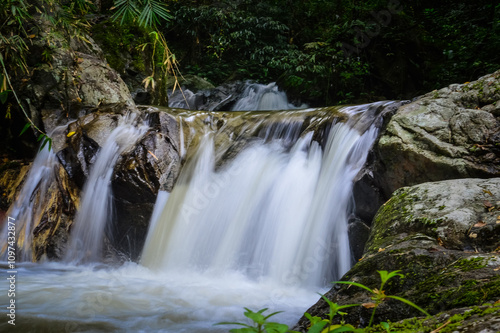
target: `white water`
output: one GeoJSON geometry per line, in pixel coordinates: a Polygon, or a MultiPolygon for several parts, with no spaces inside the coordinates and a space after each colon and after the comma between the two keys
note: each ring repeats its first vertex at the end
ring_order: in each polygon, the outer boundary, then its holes
{"type": "Polygon", "coordinates": [[[120,119],[119,125],[110,133],[103,146],[98,153],[82,192],[80,208],[76,216],[67,249],[65,261],[72,261],[77,263],[96,262],[102,259],[102,252],[105,235],[105,229],[108,222],[112,220],[112,202],[111,179],[115,165],[121,153],[132,147],[148,128],[146,125],[134,125],[134,116],[130,115],[120,119]]]}
{"type": "Polygon", "coordinates": [[[281,110],[294,109],[298,108],[289,102],[285,92],[279,90],[275,82],[266,85],[254,83],[255,84],[248,84],[239,99],[235,104],[232,109],[234,111],[269,110],[281,110]]]}
{"type": "Polygon", "coordinates": [[[145,266],[157,271],[238,272],[257,281],[268,280],[288,285],[321,287],[345,273],[350,267],[350,251],[347,234],[347,220],[351,212],[351,198],[352,180],[362,166],[369,148],[376,136],[376,130],[372,129],[361,135],[349,126],[338,122],[331,130],[324,152],[312,138],[313,132],[308,133],[296,141],[289,151],[287,142],[294,133],[275,140],[264,139],[246,148],[232,161],[221,170],[215,170],[215,153],[212,134],[205,135],[196,157],[184,169],[158,221],[153,221],[145,246],[141,262],[145,266]]]}
{"type": "MultiPolygon", "coordinates": [[[[194,273],[186,274],[182,272],[155,272],[134,263],[129,263],[119,267],[84,265],[77,266],[58,263],[33,264],[27,263],[17,266],[16,300],[17,310],[16,327],[7,324],[5,310],[1,312],[4,318],[0,323],[0,332],[86,332],[90,333],[103,332],[119,332],[218,333],[227,332],[235,326],[213,326],[220,321],[243,321],[243,306],[256,310],[264,307],[285,312],[276,316],[275,320],[293,325],[297,319],[318,297],[314,290],[284,286],[274,283],[257,283],[236,272],[228,272],[217,275],[194,273]]],[[[5,309],[8,303],[7,292],[1,292],[0,297],[0,306],[5,309]]],[[[0,270],[6,270],[6,266],[0,265],[0,270]]]]}

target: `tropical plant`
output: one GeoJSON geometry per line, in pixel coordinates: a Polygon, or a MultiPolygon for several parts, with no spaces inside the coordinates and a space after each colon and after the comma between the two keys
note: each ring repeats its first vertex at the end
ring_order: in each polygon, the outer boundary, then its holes
{"type": "Polygon", "coordinates": [[[152,48],[152,73],[142,81],[146,90],[150,85],[153,92],[158,85],[159,89],[155,100],[156,104],[168,106],[168,98],[166,92],[166,85],[168,74],[174,75],[174,86],[173,90],[180,86],[178,80],[180,73],[175,55],[170,51],[165,38],[157,26],[163,21],[169,21],[172,17],[167,8],[165,3],[154,0],[115,0],[114,5],[111,9],[116,11],[112,16],[112,20],[119,21],[121,25],[128,24],[132,22],[140,26],[151,30],[149,34],[153,37],[151,43],[145,43],[140,46],[143,52],[147,46],[152,48]],[[157,65],[160,69],[160,75],[155,70],[157,65]],[[159,57],[159,63],[155,61],[159,57]]]}
{"type": "MultiPolygon", "coordinates": [[[[0,63],[1,67],[0,80],[0,102],[6,105],[9,93],[13,95],[17,104],[26,118],[27,122],[19,135],[22,135],[30,126],[38,135],[38,141],[42,141],[41,150],[48,144],[50,150],[52,141],[50,137],[36,125],[28,115],[21,102],[17,94],[11,81],[9,71],[6,62],[9,62],[13,71],[23,74],[28,74],[28,67],[26,63],[26,56],[29,49],[26,41],[31,39],[34,35],[29,34],[25,28],[26,23],[31,19],[30,9],[34,6],[22,0],[5,0],[0,6],[0,15],[6,19],[0,27],[0,63]]],[[[12,103],[7,105],[5,118],[9,119],[12,117],[11,112],[12,103]]]]}
{"type": "Polygon", "coordinates": [[[262,309],[256,312],[253,311],[245,307],[244,315],[248,318],[254,323],[250,325],[245,323],[235,322],[220,322],[215,325],[234,325],[243,326],[242,328],[234,329],[229,330],[232,333],[265,333],[263,332],[272,333],[277,333],[296,332],[294,331],[290,331],[288,325],[269,321],[268,319],[273,316],[281,312],[274,312],[268,315],[264,315],[264,312],[268,310],[267,308],[262,309]]]}
{"type": "Polygon", "coordinates": [[[379,288],[370,289],[370,288],[362,284],[356,282],[350,281],[336,281],[332,283],[337,284],[343,284],[352,285],[366,290],[372,294],[371,300],[372,298],[373,303],[361,304],[366,308],[373,308],[368,327],[372,325],[377,307],[386,299],[394,299],[402,302],[413,307],[421,312],[427,316],[431,316],[427,312],[412,302],[408,300],[398,296],[390,295],[386,295],[384,289],[385,284],[392,278],[396,276],[403,277],[405,276],[399,273],[400,271],[398,270],[390,272],[384,271],[377,271],[380,275],[381,279],[381,283],[379,288]]]}
{"type": "MultiPolygon", "coordinates": [[[[361,304],[354,304],[340,305],[329,300],[325,295],[321,295],[322,299],[328,304],[329,310],[327,318],[317,316],[313,316],[308,313],[303,314],[310,322],[307,333],[326,333],[355,332],[362,333],[367,331],[363,328],[357,328],[352,325],[345,322],[344,317],[347,313],[342,310],[358,306],[361,304]],[[341,315],[340,322],[336,322],[336,315],[341,315]]],[[[293,333],[297,332],[290,330],[287,325],[268,321],[269,318],[280,312],[275,312],[265,316],[263,314],[268,308],[262,309],[256,312],[245,308],[244,316],[252,320],[253,325],[237,322],[223,322],[215,324],[217,325],[236,325],[243,326],[243,328],[229,330],[232,333],[284,333],[288,332],[293,333]]],[[[399,273],[401,271],[386,272],[388,271],[376,271],[380,274],[381,282],[379,288],[372,289],[362,284],[350,281],[335,281],[334,284],[344,284],[356,286],[366,290],[372,294],[373,303],[365,303],[360,306],[373,309],[367,329],[371,329],[377,307],[386,299],[395,299],[415,308],[427,316],[430,316],[427,312],[412,302],[399,296],[390,295],[386,295],[383,288],[390,279],[397,276],[404,277],[404,275],[399,273]]],[[[390,324],[386,322],[381,322],[381,326],[385,331],[390,332],[390,324]]]]}

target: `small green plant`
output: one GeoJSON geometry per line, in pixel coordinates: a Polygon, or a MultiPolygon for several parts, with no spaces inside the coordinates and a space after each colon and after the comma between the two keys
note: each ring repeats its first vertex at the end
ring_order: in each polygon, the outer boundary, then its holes
{"type": "Polygon", "coordinates": [[[368,327],[371,327],[375,314],[377,307],[385,300],[389,298],[398,300],[413,307],[421,312],[427,316],[431,316],[427,312],[412,302],[401,297],[392,295],[386,295],[384,289],[384,285],[392,278],[396,276],[404,277],[404,275],[399,273],[401,271],[397,270],[392,272],[382,271],[376,271],[380,274],[381,280],[381,284],[379,288],[372,289],[362,284],[350,281],[337,281],[332,283],[335,283],[353,285],[364,289],[368,291],[374,295],[370,298],[375,302],[362,305],[368,308],[373,308],[373,309],[368,327]]]}
{"type": "Polygon", "coordinates": [[[296,332],[294,331],[290,331],[288,325],[269,321],[268,319],[273,316],[281,312],[274,312],[268,315],[264,315],[264,312],[268,310],[267,308],[262,309],[256,312],[253,311],[245,307],[244,315],[253,321],[253,325],[243,323],[235,322],[220,322],[215,325],[236,325],[243,326],[243,328],[233,329],[230,330],[231,333],[279,333],[296,332]]]}
{"type": "Polygon", "coordinates": [[[351,307],[357,306],[360,304],[339,305],[331,301],[323,295],[320,296],[328,303],[329,307],[328,320],[317,316],[312,316],[308,313],[304,314],[307,319],[311,322],[311,324],[308,330],[309,333],[337,332],[342,332],[355,331],[354,326],[345,323],[343,316],[348,313],[339,311],[351,307]],[[341,315],[342,319],[339,324],[333,324],[333,319],[337,314],[341,315]]]}

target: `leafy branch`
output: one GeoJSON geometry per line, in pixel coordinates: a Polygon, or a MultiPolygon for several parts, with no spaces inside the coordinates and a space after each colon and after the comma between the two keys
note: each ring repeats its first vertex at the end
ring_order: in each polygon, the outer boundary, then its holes
{"type": "MultiPolygon", "coordinates": [[[[161,56],[161,61],[159,64],[162,71],[159,81],[166,82],[166,77],[171,73],[174,77],[175,81],[173,90],[175,91],[176,87],[180,87],[178,80],[180,73],[175,55],[171,52],[163,35],[156,26],[163,20],[168,22],[172,17],[165,4],[159,1],[151,0],[115,0],[114,5],[111,9],[116,11],[111,18],[115,21],[120,21],[121,26],[131,21],[135,22],[141,27],[148,28],[152,30],[150,34],[154,40],[150,43],[146,43],[140,46],[144,50],[148,45],[152,45],[152,58],[153,68],[151,74],[142,81],[146,90],[150,85],[154,92],[158,78],[155,71],[155,62],[156,56],[161,56]]],[[[159,100],[159,105],[166,104],[167,99],[164,85],[160,85],[159,100]]]]}
{"type": "MultiPolygon", "coordinates": [[[[28,122],[24,127],[18,136],[21,136],[28,128],[32,127],[35,131],[39,133],[37,141],[43,141],[40,149],[41,150],[48,144],[48,149],[50,150],[52,146],[52,139],[48,135],[35,125],[31,118],[28,115],[17,95],[17,94],[11,82],[3,59],[3,56],[0,52],[0,62],[2,66],[3,74],[3,80],[2,84],[0,88],[0,94],[3,104],[6,100],[6,95],[1,95],[8,92],[12,92],[20,108],[24,114],[28,122]],[[7,82],[10,89],[9,91],[7,88],[7,82]]],[[[10,116],[10,113],[7,114],[10,116]]]]}

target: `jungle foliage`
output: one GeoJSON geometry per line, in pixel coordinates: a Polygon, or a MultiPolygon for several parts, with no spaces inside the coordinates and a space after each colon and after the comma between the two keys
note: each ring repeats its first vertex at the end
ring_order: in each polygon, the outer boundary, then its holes
{"type": "Polygon", "coordinates": [[[200,75],[217,84],[232,79],[252,79],[263,82],[278,81],[282,87],[294,94],[316,104],[332,104],[383,99],[409,98],[451,83],[469,81],[500,68],[500,5],[493,1],[481,0],[470,2],[420,0],[416,1],[381,0],[363,1],[341,0],[332,1],[322,0],[293,1],[287,0],[259,1],[255,0],[217,1],[200,0],[196,1],[178,0],[168,4],[173,17],[164,27],[167,39],[180,60],[182,72],[200,75]]]}

